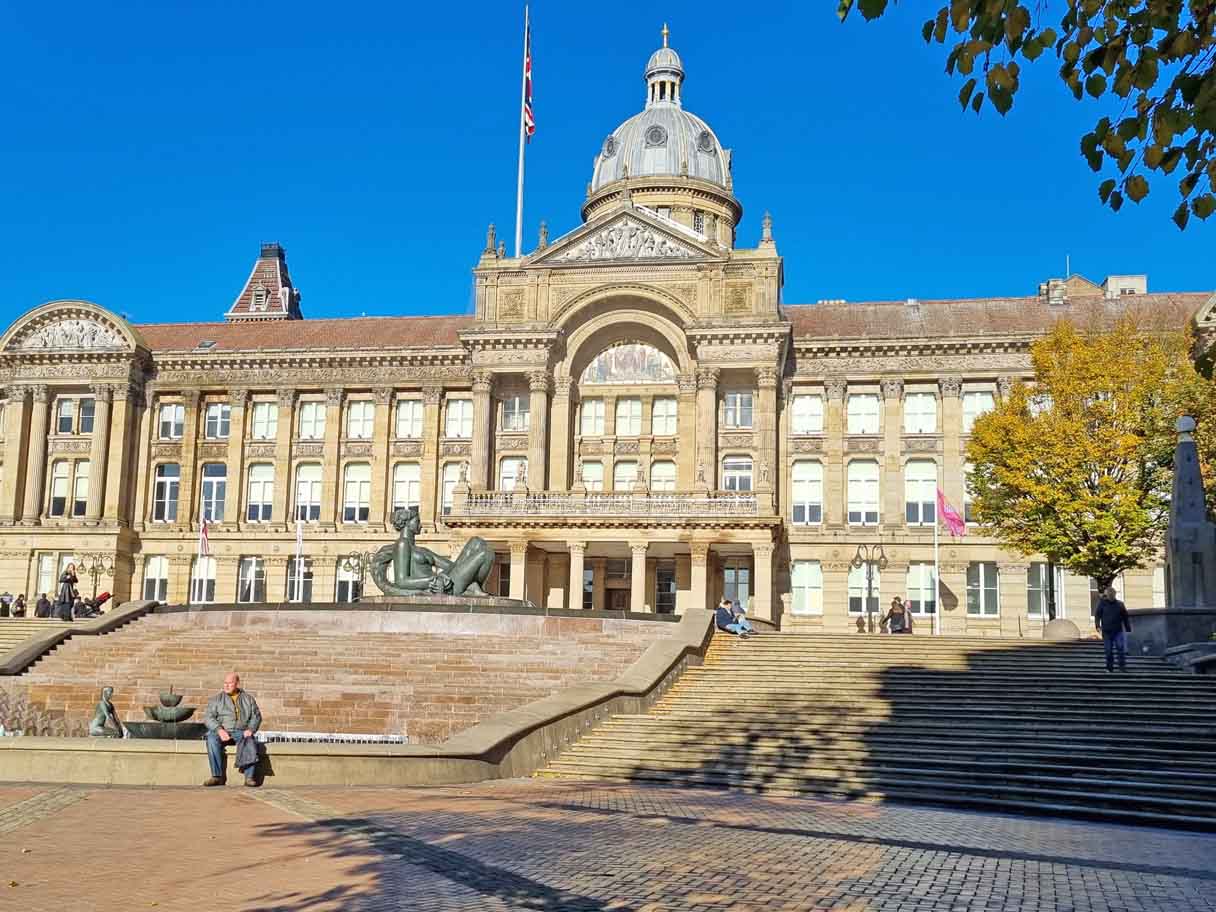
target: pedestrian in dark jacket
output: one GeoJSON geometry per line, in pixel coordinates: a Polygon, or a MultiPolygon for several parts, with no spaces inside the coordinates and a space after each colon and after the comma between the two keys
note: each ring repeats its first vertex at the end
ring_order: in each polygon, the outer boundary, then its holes
{"type": "Polygon", "coordinates": [[[1126,649],[1126,633],[1131,631],[1130,620],[1124,603],[1117,599],[1115,589],[1107,586],[1094,610],[1095,627],[1101,633],[1104,643],[1106,668],[1108,672],[1113,672],[1115,655],[1117,654],[1120,671],[1127,672],[1126,649]]]}
{"type": "Polygon", "coordinates": [[[26,617],[27,609],[26,602],[26,598],[24,594],[20,594],[11,607],[11,613],[13,618],[22,618],[26,617]]]}
{"type": "Polygon", "coordinates": [[[45,592],[40,594],[35,606],[35,617],[40,618],[49,618],[51,615],[52,605],[45,592]]]}

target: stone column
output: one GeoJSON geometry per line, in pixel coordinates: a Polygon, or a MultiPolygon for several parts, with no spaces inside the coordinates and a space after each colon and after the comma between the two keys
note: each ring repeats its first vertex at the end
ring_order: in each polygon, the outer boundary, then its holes
{"type": "Polygon", "coordinates": [[[844,466],[844,399],[847,383],[842,379],[829,379],[824,382],[827,400],[825,420],[824,489],[825,523],[829,526],[843,526],[846,517],[845,508],[847,496],[844,466]]]}
{"type": "Polygon", "coordinates": [[[570,485],[571,417],[571,397],[572,377],[556,377],[554,384],[554,390],[552,404],[552,423],[548,453],[548,489],[556,491],[567,491],[570,485]]]}
{"type": "Polygon", "coordinates": [[[28,451],[24,438],[25,427],[30,414],[30,391],[28,387],[11,384],[7,389],[7,402],[4,412],[4,440],[7,455],[0,492],[0,524],[11,524],[20,518],[24,499],[21,495],[22,489],[20,485],[22,466],[21,454],[28,451]]]}
{"type": "Polygon", "coordinates": [[[952,507],[963,512],[965,484],[963,477],[961,385],[960,377],[945,377],[940,379],[943,443],[943,491],[952,507]]]}
{"type": "Polygon", "coordinates": [[[645,603],[646,581],[646,558],[648,547],[647,543],[631,544],[632,563],[631,568],[631,583],[630,612],[642,612],[646,610],[645,603]]]}
{"type": "Polygon", "coordinates": [[[422,390],[424,407],[423,415],[420,499],[420,519],[425,527],[432,527],[436,521],[437,493],[440,482],[438,465],[441,411],[443,392],[442,388],[437,386],[427,386],[422,390]]]}
{"type": "Polygon", "coordinates": [[[697,426],[697,390],[696,375],[681,374],[678,379],[677,418],[678,449],[677,462],[677,490],[690,491],[695,488],[696,468],[696,448],[695,433],[697,426]]]}
{"type": "Polygon", "coordinates": [[[331,388],[326,390],[326,414],[322,464],[322,499],[320,515],[320,523],[324,526],[332,527],[336,525],[339,493],[342,486],[339,446],[342,435],[342,408],[344,397],[344,390],[340,388],[331,388]]]}
{"type": "Polygon", "coordinates": [[[598,557],[592,557],[593,575],[593,595],[592,606],[593,610],[605,610],[606,558],[598,557]]]}
{"type": "Polygon", "coordinates": [[[180,448],[180,478],[178,512],[176,525],[187,528],[198,519],[198,505],[200,501],[201,493],[197,479],[197,456],[198,418],[200,403],[200,393],[194,389],[182,394],[184,413],[183,432],[180,448]]]}
{"type": "Polygon", "coordinates": [[[102,518],[107,523],[123,524],[143,517],[133,516],[130,501],[131,486],[133,478],[144,484],[145,475],[132,472],[132,464],[148,452],[136,435],[137,452],[128,453],[139,411],[143,401],[143,393],[139,387],[124,383],[114,387],[110,418],[110,438],[108,462],[105,471],[107,477],[102,518]]]}
{"type": "Polygon", "coordinates": [[[519,600],[524,599],[527,567],[527,558],[528,545],[527,541],[514,541],[510,543],[511,571],[509,598],[519,600]]]}
{"type": "Polygon", "coordinates": [[[391,477],[392,467],[389,455],[389,442],[392,435],[392,407],[395,392],[390,388],[379,388],[374,391],[375,408],[373,424],[372,455],[369,461],[371,468],[371,482],[369,512],[369,528],[382,530],[387,528],[388,511],[391,504],[391,477]]]}
{"type": "Polygon", "coordinates": [[[276,422],[274,500],[272,511],[272,522],[293,525],[294,517],[291,513],[295,500],[295,480],[293,476],[292,444],[294,423],[294,407],[297,392],[287,389],[278,391],[278,400],[276,422]]]}
{"type": "Polygon", "coordinates": [[[104,495],[107,479],[111,410],[113,388],[105,384],[97,384],[89,387],[94,399],[94,424],[91,438],[89,483],[84,521],[93,526],[101,520],[105,500],[104,495]]]}
{"type": "Polygon", "coordinates": [[[880,493],[880,521],[884,526],[905,527],[904,490],[902,467],[902,401],[904,386],[903,379],[885,379],[880,383],[883,400],[882,416],[883,452],[881,458],[880,493]]]}
{"type": "Polygon", "coordinates": [[[492,421],[493,413],[491,397],[493,384],[493,374],[489,371],[475,371],[473,377],[473,424],[469,483],[471,491],[484,491],[493,486],[489,484],[490,452],[493,432],[492,421]]]}
{"type": "Polygon", "coordinates": [[[142,529],[150,519],[153,478],[151,468],[152,462],[151,449],[157,434],[156,422],[157,410],[157,399],[150,402],[145,401],[146,391],[132,387],[127,393],[132,411],[139,415],[138,421],[133,421],[136,431],[137,451],[134,468],[134,501],[131,513],[136,529],[142,529]],[[142,406],[142,413],[138,412],[142,406]]]}
{"type": "Polygon", "coordinates": [[[531,490],[542,491],[547,490],[546,475],[548,451],[548,428],[549,372],[541,370],[529,374],[530,401],[529,406],[528,478],[528,485],[531,490]]]}
{"type": "Polygon", "coordinates": [[[172,555],[168,556],[169,572],[169,580],[167,590],[167,603],[179,605],[187,604],[189,599],[193,565],[194,553],[188,554],[172,555]]]}
{"type": "Polygon", "coordinates": [[[569,586],[567,596],[567,609],[576,610],[583,608],[583,592],[584,560],[586,543],[573,541],[568,543],[569,549],[569,586]]]}
{"type": "Polygon", "coordinates": [[[755,468],[755,476],[758,488],[772,490],[774,476],[776,471],[777,433],[776,429],[777,409],[777,400],[776,393],[778,374],[776,368],[767,366],[755,369],[758,393],[754,419],[754,428],[757,441],[757,464],[755,468]]]}
{"type": "Polygon", "coordinates": [[[690,542],[691,562],[691,605],[693,610],[704,609],[708,607],[708,568],[709,542],[690,542]]]}
{"type": "Polygon", "coordinates": [[[753,606],[752,610],[758,619],[773,621],[772,599],[773,595],[773,563],[774,547],[771,541],[753,544],[753,561],[754,579],[753,606]]]}
{"type": "Polygon", "coordinates": [[[22,515],[22,525],[40,525],[46,472],[50,392],[46,384],[36,384],[29,387],[33,400],[28,439],[24,497],[22,515]]]}
{"type": "Polygon", "coordinates": [[[224,514],[225,523],[236,524],[243,520],[242,508],[244,503],[244,440],[246,429],[246,419],[249,390],[242,388],[229,389],[230,419],[230,432],[226,456],[227,474],[224,514]]]}
{"type": "Polygon", "coordinates": [[[699,368],[697,374],[696,413],[697,417],[696,436],[696,464],[694,486],[697,490],[717,490],[719,486],[717,460],[717,388],[720,371],[715,368],[699,368]]]}

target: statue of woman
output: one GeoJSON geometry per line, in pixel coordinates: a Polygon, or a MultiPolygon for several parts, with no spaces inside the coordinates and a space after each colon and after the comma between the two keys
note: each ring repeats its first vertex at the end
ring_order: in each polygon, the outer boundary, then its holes
{"type": "Polygon", "coordinates": [[[449,560],[424,547],[415,545],[416,536],[422,527],[417,507],[394,510],[391,519],[393,527],[399,531],[398,540],[381,548],[372,556],[371,575],[379,588],[385,595],[412,595],[422,593],[486,596],[483,585],[493,565],[494,553],[481,537],[471,537],[455,560],[449,560]],[[388,579],[387,568],[392,565],[392,581],[388,579]]]}
{"type": "Polygon", "coordinates": [[[113,687],[106,686],[101,693],[101,698],[96,708],[94,716],[89,726],[89,735],[93,737],[100,737],[123,738],[124,728],[117,716],[112,701],[113,687]],[[113,722],[114,728],[107,728],[107,722],[113,722]]]}

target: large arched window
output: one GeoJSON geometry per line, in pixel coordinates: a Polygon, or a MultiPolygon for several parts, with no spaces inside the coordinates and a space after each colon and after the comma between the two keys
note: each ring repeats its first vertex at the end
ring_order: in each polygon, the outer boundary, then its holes
{"type": "Polygon", "coordinates": [[[591,361],[581,375],[580,384],[658,384],[675,383],[677,378],[675,366],[668,356],[653,346],[636,342],[627,342],[614,345],[604,350],[591,361]]]}

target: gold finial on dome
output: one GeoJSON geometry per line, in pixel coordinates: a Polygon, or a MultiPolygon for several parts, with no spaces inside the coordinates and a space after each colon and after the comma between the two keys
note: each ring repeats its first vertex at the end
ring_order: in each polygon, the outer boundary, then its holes
{"type": "Polygon", "coordinates": [[[661,32],[663,40],[663,47],[667,48],[668,46],[669,28],[665,22],[661,32]]]}

